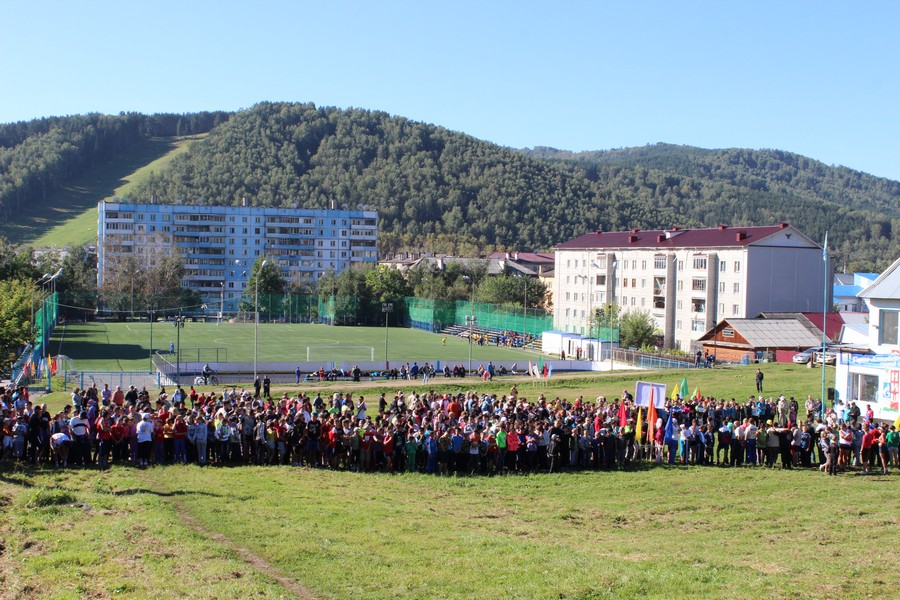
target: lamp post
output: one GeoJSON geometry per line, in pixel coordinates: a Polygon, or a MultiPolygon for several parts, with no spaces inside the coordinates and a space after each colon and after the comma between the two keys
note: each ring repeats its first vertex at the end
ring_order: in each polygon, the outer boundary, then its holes
{"type": "Polygon", "coordinates": [[[523,296],[523,334],[522,336],[523,350],[525,346],[525,339],[527,335],[527,292],[528,278],[523,276],[524,289],[523,296]]]}
{"type": "Polygon", "coordinates": [[[180,385],[180,331],[185,325],[185,316],[178,314],[174,320],[174,325],[176,328],[177,335],[176,366],[176,385],[180,385]]]}
{"type": "MultiPolygon", "coordinates": [[[[49,322],[46,303],[44,303],[42,314],[42,345],[46,348],[47,362],[47,393],[52,392],[52,377],[50,356],[49,349],[50,336],[48,331],[49,327],[49,322]]],[[[62,272],[61,266],[56,273],[51,276],[47,283],[50,284],[51,292],[51,297],[55,294],[56,288],[55,282],[62,272]]]]}
{"type": "Polygon", "coordinates": [[[469,342],[468,365],[468,370],[471,374],[472,368],[472,351],[474,330],[474,326],[477,320],[477,318],[474,312],[474,294],[475,284],[474,277],[465,275],[462,277],[471,282],[470,310],[470,314],[466,316],[466,321],[469,327],[469,342]]]}
{"type": "Polygon", "coordinates": [[[259,316],[258,293],[258,285],[260,276],[262,271],[268,264],[268,260],[264,260],[257,271],[255,279],[255,324],[254,347],[254,381],[256,380],[258,367],[258,334],[259,316]]]}
{"type": "Polygon", "coordinates": [[[388,345],[388,334],[389,328],[388,324],[389,318],[389,314],[393,312],[393,303],[387,302],[382,303],[382,311],[385,316],[385,370],[389,370],[388,345]]]}
{"type": "Polygon", "coordinates": [[[150,325],[149,342],[150,350],[149,348],[150,373],[153,373],[154,369],[153,358],[153,323],[155,320],[155,316],[150,304],[147,305],[148,318],[150,325]]]}
{"type": "Polygon", "coordinates": [[[134,281],[135,275],[141,272],[139,269],[133,269],[131,273],[131,290],[130,307],[131,319],[134,320],[134,281]]]}
{"type": "Polygon", "coordinates": [[[224,315],[224,293],[225,283],[223,280],[220,285],[221,286],[220,295],[220,307],[218,323],[216,323],[220,325],[223,319],[224,315]]]}
{"type": "MultiPolygon", "coordinates": [[[[37,290],[33,287],[31,294],[31,333],[32,351],[34,350],[36,341],[35,338],[35,329],[34,324],[35,318],[35,314],[34,295],[37,290]]],[[[46,272],[40,279],[35,282],[35,286],[38,284],[43,284],[48,277],[49,279],[50,274],[46,272]]],[[[44,292],[42,290],[41,294],[44,292]]]]}

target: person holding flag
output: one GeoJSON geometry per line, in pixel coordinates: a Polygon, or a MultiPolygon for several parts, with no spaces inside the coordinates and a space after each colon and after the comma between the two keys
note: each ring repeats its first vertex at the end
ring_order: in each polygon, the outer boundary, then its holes
{"type": "Polygon", "coordinates": [[[670,409],[666,426],[665,431],[664,441],[668,449],[668,465],[674,465],[679,440],[674,419],[674,410],[670,409]]]}

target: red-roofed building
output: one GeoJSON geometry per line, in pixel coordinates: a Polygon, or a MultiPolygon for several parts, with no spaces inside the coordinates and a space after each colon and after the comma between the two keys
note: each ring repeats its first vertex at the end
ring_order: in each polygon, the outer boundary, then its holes
{"type": "Polygon", "coordinates": [[[751,318],[762,312],[806,312],[822,306],[825,281],[831,294],[831,263],[824,260],[821,246],[787,223],[771,226],[747,227],[722,226],[697,229],[637,230],[614,232],[595,231],[561,244],[555,250],[555,329],[587,335],[596,328],[596,310],[612,303],[619,304],[620,313],[640,310],[647,311],[663,334],[665,346],[693,352],[699,338],[722,318],[751,318]]]}

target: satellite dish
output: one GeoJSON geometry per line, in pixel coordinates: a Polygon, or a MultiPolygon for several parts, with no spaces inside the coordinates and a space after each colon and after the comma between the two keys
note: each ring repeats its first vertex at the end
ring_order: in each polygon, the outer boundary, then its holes
{"type": "Polygon", "coordinates": [[[347,210],[348,208],[348,204],[344,203],[341,206],[342,210],[347,210]]]}
{"type": "Polygon", "coordinates": [[[298,203],[292,203],[289,208],[296,209],[298,208],[298,203]]]}

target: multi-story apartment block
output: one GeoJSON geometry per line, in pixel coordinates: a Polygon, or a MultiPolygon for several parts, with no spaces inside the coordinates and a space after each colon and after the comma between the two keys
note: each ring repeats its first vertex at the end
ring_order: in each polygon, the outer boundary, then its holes
{"type": "Polygon", "coordinates": [[[663,335],[665,347],[693,350],[694,342],[721,318],[751,318],[764,311],[809,311],[821,309],[827,280],[827,294],[831,294],[830,261],[823,260],[822,248],[788,223],[773,226],[684,229],[678,227],[662,230],[588,233],[556,247],[554,306],[555,329],[587,336],[597,324],[596,309],[615,303],[621,313],[639,310],[648,312],[663,335]],[[824,279],[827,268],[830,276],[824,279]]]}
{"type": "Polygon", "coordinates": [[[275,208],[243,206],[194,206],[156,203],[142,204],[113,201],[98,204],[98,283],[102,284],[108,269],[113,268],[118,257],[133,256],[139,264],[172,248],[179,249],[185,268],[182,286],[196,290],[211,307],[223,304],[225,312],[235,312],[247,281],[249,268],[258,257],[264,256],[279,267],[286,280],[295,282],[314,281],[330,268],[338,273],[355,263],[377,263],[377,211],[275,208]]]}

